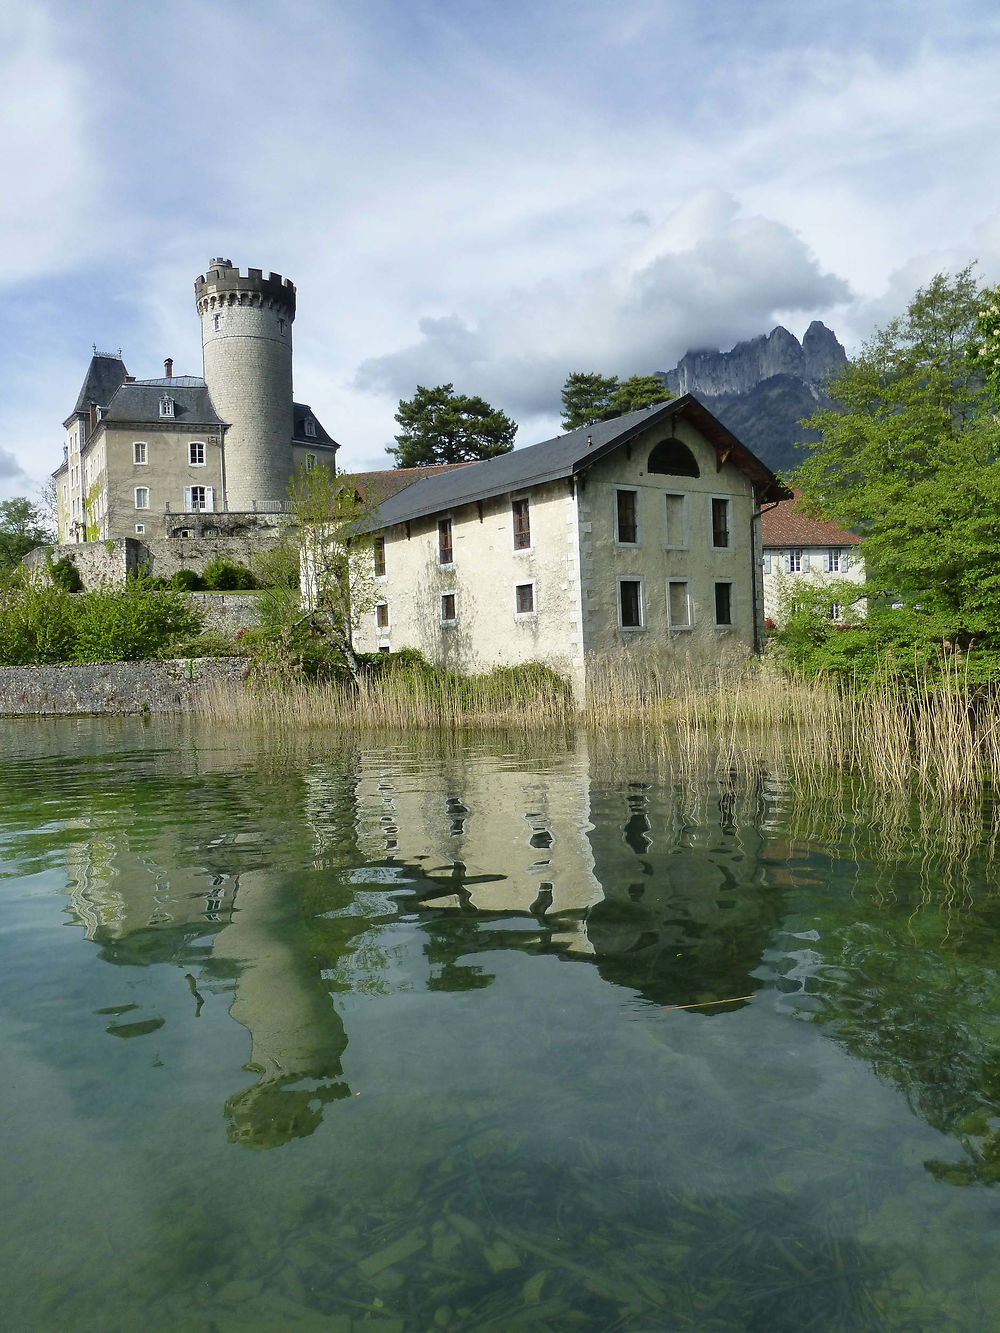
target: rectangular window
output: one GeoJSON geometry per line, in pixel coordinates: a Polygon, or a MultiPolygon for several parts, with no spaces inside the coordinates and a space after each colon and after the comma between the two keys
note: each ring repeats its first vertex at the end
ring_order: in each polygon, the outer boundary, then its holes
{"type": "Polygon", "coordinates": [[[636,490],[624,490],[618,489],[616,493],[616,541],[621,544],[632,545],[638,545],[637,496],[636,490]]]}
{"type": "Polygon", "coordinates": [[[457,595],[454,591],[441,594],[440,603],[440,616],[442,624],[452,624],[456,622],[457,618],[457,595]]]}
{"type": "Polygon", "coordinates": [[[529,503],[527,499],[512,500],[513,540],[514,550],[521,550],[530,548],[531,544],[529,509],[529,503]]]}
{"type": "Polygon", "coordinates": [[[712,500],[712,520],[713,546],[718,549],[728,548],[730,544],[730,499],[715,497],[712,500]]]}
{"type": "Polygon", "coordinates": [[[535,610],[535,586],[533,582],[515,585],[515,615],[526,615],[533,614],[535,610]]]}
{"type": "Polygon", "coordinates": [[[305,436],[311,438],[316,438],[316,426],[314,421],[310,418],[306,418],[304,422],[305,436]]]}
{"type": "Polygon", "coordinates": [[[305,457],[305,468],[308,473],[315,469],[317,462],[316,455],[312,453],[307,453],[305,457]]]}
{"type": "Polygon", "coordinates": [[[686,549],[688,545],[687,522],[687,497],[683,494],[667,493],[665,497],[666,509],[666,535],[665,546],[669,549],[686,549]]]}
{"type": "Polygon", "coordinates": [[[174,415],[174,400],[168,396],[164,396],[160,401],[159,410],[159,414],[161,418],[172,418],[174,415]]]}
{"type": "Polygon", "coordinates": [[[389,627],[389,608],[388,603],[382,602],[375,605],[375,619],[377,628],[381,630],[387,630],[389,627]]]}
{"type": "Polygon", "coordinates": [[[715,623],[719,626],[732,626],[732,582],[715,582],[715,623]]]}
{"type": "Polygon", "coordinates": [[[133,445],[133,462],[137,465],[146,465],[148,461],[147,446],[147,442],[136,441],[133,445]]]}
{"type": "Polygon", "coordinates": [[[668,584],[668,607],[669,625],[672,630],[682,630],[691,628],[691,608],[688,582],[681,580],[671,580],[668,584]]]}
{"type": "Polygon", "coordinates": [[[385,547],[385,540],[384,536],[374,537],[373,546],[374,574],[379,577],[384,576],[386,572],[385,547]]]}
{"type": "Polygon", "coordinates": [[[214,491],[212,487],[202,486],[185,487],[185,508],[187,512],[210,511],[214,509],[214,491]]]}
{"type": "Polygon", "coordinates": [[[144,523],[136,523],[135,526],[135,532],[138,534],[145,534],[145,527],[144,523]]]}
{"type": "Polygon", "coordinates": [[[621,629],[643,629],[643,609],[642,586],[640,580],[626,579],[619,579],[619,621],[621,629]]]}
{"type": "Polygon", "coordinates": [[[192,465],[200,466],[205,464],[205,446],[204,442],[197,441],[189,442],[189,464],[192,465]]]}
{"type": "Polygon", "coordinates": [[[136,487],[134,492],[136,509],[149,509],[150,492],[148,487],[136,487]]]}
{"type": "Polygon", "coordinates": [[[453,563],[453,544],[452,521],[449,517],[438,521],[438,563],[443,565],[453,563]]]}
{"type": "Polygon", "coordinates": [[[803,566],[803,553],[801,548],[794,548],[787,551],[785,557],[785,572],[794,573],[802,572],[803,566]]]}
{"type": "Polygon", "coordinates": [[[843,618],[843,606],[832,602],[830,610],[830,617],[833,622],[838,623],[842,622],[843,618]]]}
{"type": "Polygon", "coordinates": [[[839,549],[835,548],[830,548],[827,553],[826,567],[828,572],[839,572],[841,567],[841,553],[839,549]]]}

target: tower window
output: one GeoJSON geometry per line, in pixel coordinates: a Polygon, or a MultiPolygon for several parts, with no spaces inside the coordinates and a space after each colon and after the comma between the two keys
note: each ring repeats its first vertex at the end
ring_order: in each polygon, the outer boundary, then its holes
{"type": "Polygon", "coordinates": [[[286,319],[279,317],[278,320],[278,328],[280,333],[284,333],[286,329],[286,319]]]}
{"type": "Polygon", "coordinates": [[[214,331],[219,331],[221,327],[222,318],[221,314],[215,314],[213,317],[213,325],[214,331]]]}
{"type": "Polygon", "coordinates": [[[198,441],[193,441],[189,443],[189,464],[196,466],[200,466],[205,465],[206,460],[205,453],[205,446],[204,442],[198,441]]]}

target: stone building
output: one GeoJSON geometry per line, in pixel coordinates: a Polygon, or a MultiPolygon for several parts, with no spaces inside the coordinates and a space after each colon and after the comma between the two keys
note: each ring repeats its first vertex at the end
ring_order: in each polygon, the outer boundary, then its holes
{"type": "Polygon", "coordinates": [[[686,395],[665,404],[588,426],[539,444],[417,480],[379,504],[373,560],[378,602],[356,631],[357,646],[367,651],[418,648],[430,659],[466,672],[531,661],[545,661],[571,679],[578,699],[584,694],[591,660],[671,652],[715,662],[728,648],[746,652],[760,648],[763,630],[760,506],[791,494],[696,398],[686,395]]]}
{"type": "Polygon", "coordinates": [[[174,376],[172,359],[165,360],[163,377],[139,380],[128,374],[120,353],[94,352],[76,404],[67,419],[63,462],[55,473],[60,543],[189,537],[204,531],[208,514],[249,515],[280,512],[286,507],[288,481],[298,467],[335,466],[337,446],[307,405],[294,402],[292,388],[292,327],[297,303],[292,281],[251,268],[245,277],[227,260],[215,259],[194,286],[202,330],[203,376],[174,376]]]}
{"type": "MultiPolygon", "coordinates": [[[[775,625],[781,625],[784,605],[800,586],[823,587],[834,585],[842,589],[846,582],[860,587],[866,580],[864,560],[859,551],[860,537],[832,523],[808,517],[798,506],[802,492],[795,490],[792,498],[766,509],[762,516],[762,547],[763,603],[765,617],[775,625]]],[[[846,600],[830,602],[830,617],[838,623],[865,615],[867,602],[860,598],[851,602],[846,600]]]]}

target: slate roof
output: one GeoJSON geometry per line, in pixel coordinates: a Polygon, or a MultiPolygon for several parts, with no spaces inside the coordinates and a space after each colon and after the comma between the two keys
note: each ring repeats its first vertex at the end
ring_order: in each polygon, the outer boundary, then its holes
{"type": "Polygon", "coordinates": [[[175,421],[181,425],[195,424],[223,424],[215,410],[204,381],[195,377],[184,376],[150,381],[135,381],[122,384],[102,415],[103,422],[151,423],[175,421]],[[174,400],[174,413],[172,418],[161,417],[159,411],[160,401],[166,393],[174,400]]]}
{"type": "Polygon", "coordinates": [[[763,513],[762,518],[762,546],[767,547],[830,547],[858,545],[861,541],[860,537],[834,523],[810,518],[796,507],[803,494],[796,488],[792,498],[763,513]]]}
{"type": "Polygon", "coordinates": [[[86,412],[92,403],[105,408],[125,380],[127,372],[121,357],[94,353],[72,413],[86,412]]]}
{"type": "Polygon", "coordinates": [[[316,417],[309,405],[300,403],[293,403],[293,439],[294,443],[306,446],[316,446],[321,449],[339,449],[338,443],[330,436],[316,417]],[[307,419],[311,419],[315,426],[316,432],[314,436],[305,435],[305,423],[307,419]]]}
{"type": "Polygon", "coordinates": [[[440,470],[435,476],[423,476],[381,503],[375,522],[385,527],[462,505],[582,473],[595,462],[655,425],[686,418],[714,445],[719,454],[747,473],[757,485],[758,499],[791,498],[791,493],[694,395],[685,396],[607,421],[597,422],[549,440],[482,461],[440,470]]]}

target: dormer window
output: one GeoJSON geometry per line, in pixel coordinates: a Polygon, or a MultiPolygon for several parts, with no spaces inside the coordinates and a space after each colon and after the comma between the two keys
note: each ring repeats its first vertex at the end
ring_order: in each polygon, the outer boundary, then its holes
{"type": "Polygon", "coordinates": [[[316,436],[316,425],[314,420],[310,418],[306,418],[304,422],[304,429],[306,437],[315,438],[316,436]]]}
{"type": "Polygon", "coordinates": [[[173,418],[175,414],[174,411],[174,401],[169,395],[165,395],[160,399],[159,414],[161,418],[173,418]]]}

